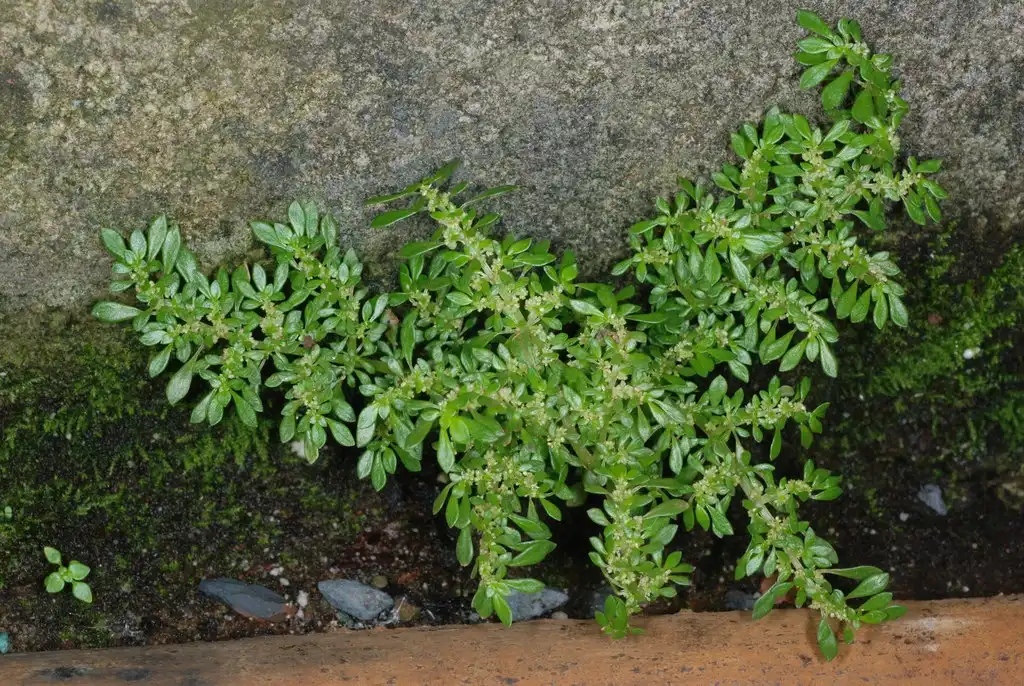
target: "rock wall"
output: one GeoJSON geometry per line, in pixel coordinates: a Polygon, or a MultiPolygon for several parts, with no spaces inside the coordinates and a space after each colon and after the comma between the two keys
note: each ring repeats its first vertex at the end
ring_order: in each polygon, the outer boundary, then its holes
{"type": "Polygon", "coordinates": [[[815,94],[798,91],[792,45],[803,33],[793,18],[798,5],[810,6],[831,22],[843,15],[859,19],[872,46],[894,54],[912,110],[903,127],[906,152],[946,160],[941,181],[952,194],[945,211],[961,218],[974,234],[1002,245],[1020,234],[1024,209],[1024,4],[1016,0],[863,0],[844,2],[645,0],[614,2],[591,0],[286,0],[0,0],[0,314],[17,328],[48,310],[86,318],[89,303],[104,294],[110,266],[97,237],[101,225],[128,231],[161,211],[173,215],[206,265],[238,255],[251,246],[246,218],[282,215],[291,197],[313,198],[339,215],[343,240],[359,249],[373,274],[389,276],[396,243],[426,226],[370,230],[364,197],[405,185],[454,156],[465,160],[463,176],[487,184],[518,183],[523,191],[500,200],[507,230],[552,238],[558,247],[576,249],[583,264],[603,268],[624,252],[623,229],[647,211],[653,196],[671,190],[677,175],[702,176],[729,158],[728,132],[773,104],[820,115],[815,94]]]}

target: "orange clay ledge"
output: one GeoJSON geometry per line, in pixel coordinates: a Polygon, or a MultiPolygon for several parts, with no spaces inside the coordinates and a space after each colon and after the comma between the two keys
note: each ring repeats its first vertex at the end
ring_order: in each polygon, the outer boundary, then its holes
{"type": "Polygon", "coordinates": [[[350,631],[153,647],[8,655],[0,658],[0,686],[52,685],[232,686],[370,684],[520,685],[541,684],[611,685],[638,684],[958,684],[1024,684],[1024,595],[998,598],[908,603],[909,612],[901,621],[862,630],[855,645],[845,646],[834,663],[824,663],[813,645],[815,618],[806,610],[778,610],[756,623],[745,613],[685,613],[641,619],[646,634],[617,642],[602,636],[593,622],[541,620],[506,627],[488,625],[350,631]]]}

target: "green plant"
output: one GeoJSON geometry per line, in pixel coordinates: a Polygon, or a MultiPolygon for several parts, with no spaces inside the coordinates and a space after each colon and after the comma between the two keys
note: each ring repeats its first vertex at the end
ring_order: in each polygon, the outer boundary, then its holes
{"type": "Polygon", "coordinates": [[[76,560],[71,560],[67,566],[63,566],[61,552],[49,546],[43,548],[44,555],[49,562],[57,568],[46,577],[45,586],[48,593],[60,593],[66,585],[70,583],[73,596],[84,603],[91,603],[93,599],[91,589],[88,584],[83,581],[91,571],[89,567],[76,560]]]}
{"type": "Polygon", "coordinates": [[[938,161],[898,163],[898,124],[908,109],[890,75],[891,57],[871,54],[855,21],[841,20],[835,32],[812,13],[800,12],[798,22],[816,35],[801,40],[802,86],[823,85],[822,102],[833,123],[823,132],[799,115],[770,110],[760,127],[746,123],[731,141],[740,162],[713,175],[719,196],[683,179],[674,198],[656,200],[656,215],[630,228],[631,255],[612,270],[625,283],[580,282],[574,256],[552,254],[549,242],[489,235],[499,216],[477,212],[476,204],[514,188],[498,187],[458,202],[468,184],[448,185],[455,163],[397,193],[368,200],[377,205],[408,198],[410,205],[379,214],[371,224],[378,229],[426,213],[438,227],[430,240],[404,245],[397,292],[371,296],[359,284],[362,265],[336,245],[337,223],[310,203],[290,205],[287,223],[253,222],[253,231],[276,258],[273,268],[243,265],[207,280],[164,216],[128,239],[104,229],[102,239],[115,258],[115,292],[134,288],[142,308],[99,302],[92,312],[103,321],[130,321],[144,344],[157,347],[148,369],[154,377],[179,360],[166,391],[172,404],[185,398],[197,376],[206,386],[191,419],[216,424],[230,404],[247,424],[255,425],[265,387],[283,390],[279,438],[301,441],[307,459],[315,460],[330,434],[340,445],[361,448],[356,472],[380,490],[399,465],[418,471],[427,445],[449,480],[434,505],[459,532],[456,555],[481,580],[472,604],[480,614],[510,622],[509,591],[537,592],[542,583],[509,572],[541,561],[555,548],[546,520],[593,497],[601,502],[587,513],[603,531],[592,539],[591,557],[617,593],[598,616],[605,632],[618,637],[632,632],[627,619],[652,600],[674,596],[693,569],[669,548],[680,526],[734,534],[727,510],[737,496],[749,519],[750,544],[736,566],[736,578],[760,574],[777,578],[753,610],[761,618],[787,593],[822,613],[817,642],[827,659],[836,656],[838,627],[849,642],[860,625],[900,617],[883,570],[868,566],[839,568],[836,552],[796,512],[800,502],[838,498],[840,478],[806,460],[799,474],[775,476],[787,426],[794,426],[804,448],[821,429],[825,406],[809,407],[809,379],[785,383],[777,376],[749,391],[753,371],[788,373],[807,360],[836,376],[837,320],[908,323],[898,268],[886,252],[870,253],[858,243],[857,224],[883,230],[888,201],[902,202],[913,221],[938,220],[942,189],[929,178],[938,161]],[[848,592],[832,585],[833,577],[858,582],[848,592]]]}

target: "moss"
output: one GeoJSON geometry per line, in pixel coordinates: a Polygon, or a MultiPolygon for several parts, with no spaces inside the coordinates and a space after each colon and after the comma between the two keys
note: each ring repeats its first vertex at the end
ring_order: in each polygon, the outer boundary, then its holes
{"type": "Polygon", "coordinates": [[[34,590],[22,595],[30,607],[0,609],[0,625],[26,615],[47,628],[49,646],[97,647],[111,643],[111,632],[92,628],[98,617],[123,615],[126,593],[147,595],[130,603],[152,608],[157,597],[170,608],[195,595],[195,584],[205,574],[231,574],[247,556],[266,549],[287,550],[289,519],[274,515],[287,508],[309,507],[309,526],[328,528],[325,544],[353,537],[361,517],[348,517],[354,495],[350,486],[328,483],[325,465],[310,466],[272,440],[268,421],[254,431],[231,418],[214,428],[189,424],[189,407],[169,408],[161,384],[147,380],[145,352],[114,327],[74,323],[42,340],[35,351],[6,349],[0,356],[0,513],[9,505],[14,517],[0,520],[0,585],[34,590]],[[51,598],[41,588],[47,567],[40,548],[48,544],[93,567],[94,605],[84,606],[69,595],[51,598]],[[341,521],[345,525],[331,529],[323,521],[341,521]]]}
{"type": "Polygon", "coordinates": [[[1006,250],[1001,262],[985,275],[964,278],[974,263],[972,254],[951,249],[956,230],[951,227],[936,237],[921,255],[905,265],[911,325],[905,330],[889,327],[884,331],[849,330],[844,333],[839,381],[827,388],[833,403],[830,426],[814,450],[817,456],[841,456],[848,483],[869,499],[870,512],[882,514],[877,492],[871,490],[881,475],[894,472],[897,461],[920,463],[920,476],[942,484],[949,499],[957,499],[970,479],[991,479],[994,486],[1007,482],[1006,494],[1014,492],[1013,483],[1024,470],[1024,375],[1020,366],[1020,346],[1024,341],[1024,245],[1006,250]]]}

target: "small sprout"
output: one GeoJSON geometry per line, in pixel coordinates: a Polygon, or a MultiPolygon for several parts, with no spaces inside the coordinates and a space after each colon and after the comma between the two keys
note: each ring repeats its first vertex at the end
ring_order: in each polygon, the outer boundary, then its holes
{"type": "Polygon", "coordinates": [[[84,603],[92,603],[93,599],[91,589],[88,584],[83,581],[89,574],[91,570],[88,566],[76,560],[71,560],[66,567],[62,563],[62,554],[54,548],[48,546],[43,548],[44,555],[47,561],[58,568],[46,577],[44,584],[47,593],[60,593],[66,586],[70,584],[73,596],[84,603]]]}

